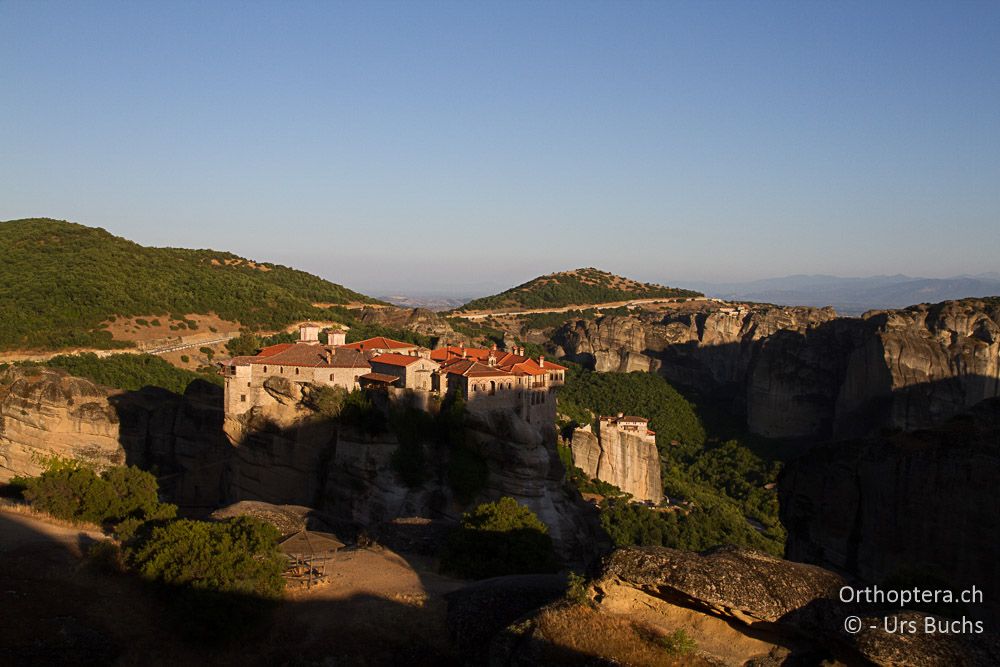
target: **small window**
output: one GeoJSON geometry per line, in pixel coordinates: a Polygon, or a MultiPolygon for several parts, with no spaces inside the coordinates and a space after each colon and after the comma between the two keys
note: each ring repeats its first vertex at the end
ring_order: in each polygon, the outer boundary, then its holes
{"type": "Polygon", "coordinates": [[[284,374],[284,369],[283,367],[279,367],[279,372],[282,374],[284,374]]]}
{"type": "Polygon", "coordinates": [[[266,366],[263,367],[263,372],[266,373],[267,373],[268,367],[266,366]]]}
{"type": "Polygon", "coordinates": [[[241,394],[241,402],[246,402],[247,397],[244,393],[242,396],[241,394]]]}
{"type": "Polygon", "coordinates": [[[295,370],[295,374],[298,375],[299,375],[300,371],[300,369],[296,367],[295,370]]]}
{"type": "Polygon", "coordinates": [[[329,380],[332,381],[334,381],[334,374],[331,373],[329,376],[329,380]]]}
{"type": "Polygon", "coordinates": [[[249,382],[247,382],[247,387],[250,387],[251,385],[251,383],[249,382]]]}

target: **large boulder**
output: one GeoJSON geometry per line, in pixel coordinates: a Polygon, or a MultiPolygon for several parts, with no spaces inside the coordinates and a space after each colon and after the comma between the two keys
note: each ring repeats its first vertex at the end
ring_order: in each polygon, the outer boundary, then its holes
{"type": "Polygon", "coordinates": [[[620,549],[609,555],[583,595],[588,605],[557,602],[516,621],[494,637],[489,654],[493,665],[541,665],[554,656],[577,656],[598,664],[659,664],[655,659],[631,659],[623,653],[642,654],[631,649],[652,637],[666,638],[681,629],[698,647],[687,659],[696,664],[747,666],[794,664],[872,664],[888,666],[919,665],[991,665],[1000,663],[1000,651],[994,635],[972,633],[926,632],[929,623],[938,628],[962,623],[961,619],[946,618],[919,611],[840,601],[840,588],[864,586],[820,567],[786,561],[751,550],[728,547],[697,553],[657,547],[620,549]],[[612,630],[618,636],[604,643],[588,641],[588,634],[612,630]],[[912,623],[916,631],[891,631],[897,623],[912,623]],[[850,617],[857,617],[857,627],[846,623],[850,617]]]}
{"type": "Polygon", "coordinates": [[[819,567],[787,561],[756,551],[732,547],[719,548],[702,554],[674,549],[653,547],[635,547],[616,550],[608,557],[600,578],[593,583],[599,595],[608,595],[602,590],[625,585],[656,597],[696,606],[717,615],[729,617],[749,625],[777,622],[790,612],[805,606],[820,598],[833,597],[845,581],[839,576],[819,567]]]}

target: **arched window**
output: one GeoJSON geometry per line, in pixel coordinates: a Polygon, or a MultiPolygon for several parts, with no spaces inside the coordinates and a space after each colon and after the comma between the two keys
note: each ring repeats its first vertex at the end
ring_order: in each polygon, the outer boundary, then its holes
{"type": "Polygon", "coordinates": [[[496,391],[496,382],[491,380],[490,383],[490,395],[495,395],[496,391]]]}

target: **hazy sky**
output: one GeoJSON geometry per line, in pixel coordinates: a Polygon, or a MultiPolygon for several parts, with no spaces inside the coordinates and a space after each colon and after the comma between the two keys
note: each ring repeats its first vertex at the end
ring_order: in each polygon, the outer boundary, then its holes
{"type": "Polygon", "coordinates": [[[17,2],[0,0],[0,219],[47,215],[101,227],[145,244],[227,249],[250,257],[293,265],[374,294],[505,286],[551,271],[590,265],[672,285],[691,280],[739,280],[794,273],[946,275],[1000,270],[1000,2],[832,2],[482,3],[17,2]]]}

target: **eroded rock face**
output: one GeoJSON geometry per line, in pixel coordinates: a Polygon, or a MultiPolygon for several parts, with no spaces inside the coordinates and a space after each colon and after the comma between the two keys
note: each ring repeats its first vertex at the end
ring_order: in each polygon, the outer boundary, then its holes
{"type": "Polygon", "coordinates": [[[598,436],[590,429],[575,429],[571,445],[574,465],[582,469],[587,476],[613,484],[636,499],[660,503],[663,498],[659,451],[652,437],[646,438],[610,427],[600,429],[598,436]]]}
{"type": "Polygon", "coordinates": [[[961,589],[975,585],[984,591],[984,603],[969,610],[1000,620],[1000,542],[995,538],[1000,528],[1000,516],[996,511],[996,484],[1000,476],[1000,398],[978,404],[972,411],[934,429],[823,445],[787,465],[778,482],[781,520],[787,531],[786,555],[792,559],[840,568],[876,582],[897,576],[907,578],[932,576],[961,589]]]}
{"type": "Polygon", "coordinates": [[[834,597],[844,582],[841,577],[819,567],[782,560],[760,552],[732,547],[713,550],[702,554],[659,547],[617,549],[606,559],[601,576],[594,584],[599,596],[606,587],[610,591],[616,586],[624,585],[667,600],[674,600],[706,609],[718,615],[731,617],[749,625],[761,622],[775,623],[792,611],[805,606],[820,598],[834,597]]]}
{"type": "Polygon", "coordinates": [[[488,471],[485,488],[467,503],[457,500],[448,479],[450,448],[445,444],[427,442],[423,448],[429,479],[413,489],[401,481],[392,462],[400,443],[391,432],[368,434],[319,417],[295,401],[303,390],[277,385],[268,390],[273,399],[241,416],[227,419],[225,429],[235,452],[226,473],[228,500],[256,500],[270,503],[308,505],[368,529],[401,517],[425,517],[456,522],[474,505],[508,496],[529,507],[547,525],[556,548],[564,557],[578,561],[590,554],[595,538],[591,510],[563,488],[564,469],[556,451],[554,433],[547,433],[512,414],[503,411],[466,413],[465,443],[483,457],[488,471]]]}
{"type": "Polygon", "coordinates": [[[377,324],[396,329],[405,329],[438,339],[442,342],[447,341],[453,344],[467,344],[471,342],[468,337],[455,331],[444,317],[433,311],[423,308],[406,309],[402,308],[365,308],[362,312],[360,317],[361,321],[367,324],[377,324]]]}
{"type": "Polygon", "coordinates": [[[35,476],[42,471],[41,460],[53,456],[82,460],[99,468],[127,464],[157,471],[161,489],[172,501],[185,505],[212,506],[222,500],[222,473],[229,450],[222,436],[221,389],[204,382],[193,382],[183,397],[164,390],[150,389],[128,392],[102,387],[88,380],[70,376],[59,370],[15,367],[7,371],[0,386],[0,482],[16,475],[35,476]]]}
{"type": "Polygon", "coordinates": [[[108,402],[109,391],[87,380],[73,377],[56,370],[14,367],[5,371],[0,387],[0,481],[6,481],[16,475],[35,476],[43,471],[42,460],[54,456],[84,460],[100,467],[124,464],[126,453],[119,439],[119,421],[117,413],[108,402]]]}
{"type": "Polygon", "coordinates": [[[553,336],[555,342],[574,360],[602,372],[656,371],[672,382],[704,391],[741,393],[757,342],[779,331],[801,331],[836,317],[834,310],[800,307],[740,306],[729,307],[707,306],[705,311],[668,314],[664,316],[645,313],[629,316],[610,316],[593,321],[581,320],[563,325],[553,336]]]}
{"type": "MultiPolygon", "coordinates": [[[[619,549],[607,557],[586,591],[596,614],[615,616],[655,634],[667,635],[680,628],[698,644],[693,660],[732,666],[792,664],[958,665],[992,665],[1000,658],[1000,649],[994,636],[923,633],[926,623],[943,621],[926,613],[841,603],[837,591],[848,582],[838,575],[818,567],[786,561],[749,550],[728,547],[699,554],[658,547],[619,549]],[[905,633],[885,631],[884,619],[914,622],[922,632],[905,633]],[[844,631],[845,619],[856,615],[861,621],[861,629],[856,635],[844,631]]],[[[545,655],[559,654],[558,638],[545,635],[544,627],[559,627],[552,617],[570,613],[565,603],[556,603],[523,618],[494,637],[490,653],[491,664],[516,665],[545,665],[545,655]],[[548,616],[548,624],[538,621],[548,616]]],[[[615,655],[605,655],[598,664],[620,664],[615,655]]],[[[577,620],[586,620],[588,615],[576,615],[577,620]]]]}
{"type": "Polygon", "coordinates": [[[649,314],[569,323],[556,332],[554,340],[571,358],[601,371],[648,370],[658,372],[671,382],[717,396],[732,395],[736,409],[745,409],[750,430],[769,437],[821,439],[862,435],[885,427],[907,429],[930,427],[988,397],[1000,396],[1000,299],[970,299],[889,311],[873,311],[860,318],[837,318],[832,309],[761,307],[716,307],[715,311],[656,318],[649,314]]]}

